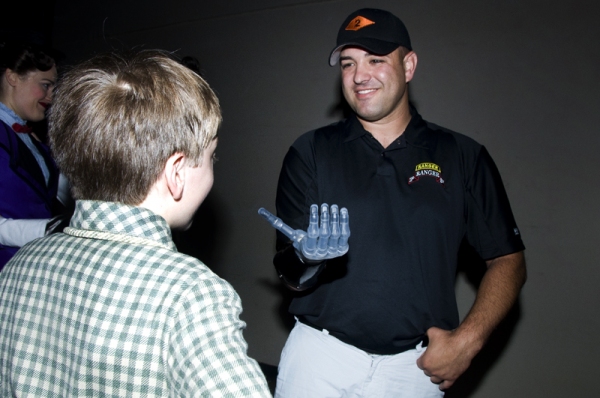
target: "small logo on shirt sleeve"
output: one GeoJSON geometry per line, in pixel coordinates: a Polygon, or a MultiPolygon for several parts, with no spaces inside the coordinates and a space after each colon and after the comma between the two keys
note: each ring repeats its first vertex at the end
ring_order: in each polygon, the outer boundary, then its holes
{"type": "Polygon", "coordinates": [[[439,184],[444,185],[444,179],[442,178],[441,167],[434,163],[424,162],[416,165],[415,170],[415,174],[409,178],[408,183],[409,184],[419,181],[421,177],[430,177],[435,178],[436,182],[441,183],[439,184]]]}

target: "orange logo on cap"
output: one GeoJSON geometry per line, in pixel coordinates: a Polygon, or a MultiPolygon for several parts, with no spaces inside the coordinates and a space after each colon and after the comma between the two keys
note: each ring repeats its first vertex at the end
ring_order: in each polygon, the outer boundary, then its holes
{"type": "Polygon", "coordinates": [[[376,23],[366,18],[361,16],[358,16],[352,20],[345,29],[346,30],[358,31],[359,30],[365,27],[376,23]]]}

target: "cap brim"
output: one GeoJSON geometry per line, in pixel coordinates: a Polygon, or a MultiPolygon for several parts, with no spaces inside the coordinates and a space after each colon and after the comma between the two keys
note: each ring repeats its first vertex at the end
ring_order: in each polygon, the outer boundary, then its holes
{"type": "Polygon", "coordinates": [[[340,45],[334,48],[330,54],[329,63],[330,66],[334,66],[338,63],[340,56],[341,51],[346,47],[350,46],[354,46],[363,48],[372,53],[378,55],[386,55],[392,52],[401,45],[400,44],[374,39],[363,38],[365,39],[357,40],[352,42],[348,42],[340,45]]]}

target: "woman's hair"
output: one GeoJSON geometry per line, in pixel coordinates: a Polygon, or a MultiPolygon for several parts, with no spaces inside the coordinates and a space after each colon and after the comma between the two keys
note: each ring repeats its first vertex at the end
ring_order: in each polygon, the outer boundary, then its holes
{"type": "Polygon", "coordinates": [[[0,76],[4,75],[6,69],[10,69],[19,75],[23,76],[31,71],[39,70],[44,72],[50,70],[55,64],[55,60],[48,50],[33,44],[29,44],[8,42],[0,43],[0,76]]]}
{"type": "Polygon", "coordinates": [[[216,95],[202,78],[160,50],[144,50],[128,55],[110,54],[98,55],[66,72],[57,85],[49,117],[49,139],[57,165],[71,182],[74,198],[118,202],[136,206],[143,201],[163,171],[169,157],[176,153],[183,153],[193,167],[202,163],[203,151],[216,136],[221,120],[220,106],[216,95]]]}

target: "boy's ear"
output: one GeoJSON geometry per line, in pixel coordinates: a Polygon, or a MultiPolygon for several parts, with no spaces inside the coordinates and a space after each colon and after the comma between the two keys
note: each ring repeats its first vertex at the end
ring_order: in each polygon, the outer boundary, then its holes
{"type": "Polygon", "coordinates": [[[168,188],[171,195],[175,201],[178,201],[182,198],[185,184],[185,174],[186,170],[185,165],[186,158],[184,154],[180,153],[174,153],[167,161],[165,167],[165,176],[168,188]]]}

